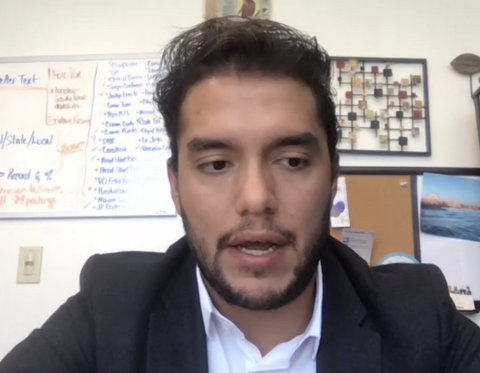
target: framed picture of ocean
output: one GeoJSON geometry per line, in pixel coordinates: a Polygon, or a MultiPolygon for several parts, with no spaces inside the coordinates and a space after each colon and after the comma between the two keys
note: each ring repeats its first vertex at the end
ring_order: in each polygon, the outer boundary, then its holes
{"type": "Polygon", "coordinates": [[[435,264],[440,267],[446,278],[449,285],[471,288],[475,300],[480,300],[480,272],[478,268],[480,261],[480,176],[466,176],[447,174],[425,173],[417,178],[417,189],[419,213],[419,234],[421,262],[435,264]]]}
{"type": "Polygon", "coordinates": [[[427,173],[423,175],[423,186],[421,200],[420,228],[422,232],[429,234],[445,237],[480,242],[480,179],[450,175],[436,174],[427,173]]]}

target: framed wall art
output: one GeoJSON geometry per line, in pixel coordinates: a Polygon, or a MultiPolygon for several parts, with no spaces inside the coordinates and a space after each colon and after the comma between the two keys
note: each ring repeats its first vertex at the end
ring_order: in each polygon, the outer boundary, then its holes
{"type": "Polygon", "coordinates": [[[254,18],[271,19],[271,0],[205,0],[205,18],[208,19],[221,16],[238,16],[246,18],[254,18]]]}
{"type": "Polygon", "coordinates": [[[390,155],[420,155],[429,156],[431,152],[428,105],[427,71],[425,59],[344,57],[332,57],[332,83],[335,94],[336,111],[339,124],[338,132],[339,134],[338,151],[343,152],[390,155]]]}

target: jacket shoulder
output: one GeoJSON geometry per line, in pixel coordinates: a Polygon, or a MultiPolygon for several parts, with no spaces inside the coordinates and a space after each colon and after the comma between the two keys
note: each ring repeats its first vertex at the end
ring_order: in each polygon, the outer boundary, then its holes
{"type": "Polygon", "coordinates": [[[480,367],[480,329],[457,311],[449,295],[446,281],[440,269],[433,264],[393,264],[371,267],[350,249],[339,242],[334,242],[332,249],[367,311],[369,319],[382,336],[384,352],[395,361],[404,359],[406,355],[424,362],[428,361],[434,366],[442,366],[444,372],[477,372],[480,367]]]}
{"type": "Polygon", "coordinates": [[[171,246],[165,253],[153,252],[125,252],[102,254],[98,254],[89,258],[82,269],[80,277],[80,294],[91,306],[112,309],[117,306],[127,310],[138,307],[144,310],[161,294],[163,288],[179,270],[182,274],[186,264],[191,262],[189,250],[183,239],[182,239],[171,246]]]}
{"type": "Polygon", "coordinates": [[[436,266],[432,264],[414,264],[396,263],[377,266],[370,268],[370,274],[373,280],[380,291],[393,291],[401,296],[401,289],[410,290],[404,295],[411,294],[411,289],[416,289],[417,292],[427,291],[433,287],[440,288],[447,290],[446,282],[440,269],[436,266]]]}
{"type": "Polygon", "coordinates": [[[438,319],[438,314],[454,308],[453,303],[449,297],[446,282],[440,270],[436,266],[429,264],[393,264],[371,267],[349,248],[339,242],[335,242],[333,248],[335,254],[361,301],[379,325],[386,325],[403,324],[401,332],[408,332],[410,327],[417,328],[416,321],[422,320],[426,329],[434,327],[438,319]]]}
{"type": "Polygon", "coordinates": [[[372,297],[387,297],[390,303],[396,299],[400,301],[412,301],[412,297],[420,301],[424,301],[432,296],[432,288],[443,295],[448,294],[446,290],[447,288],[443,274],[438,267],[432,264],[406,264],[402,263],[394,264],[389,264],[371,267],[353,251],[348,247],[337,241],[333,241],[333,246],[335,255],[342,264],[343,268],[352,282],[362,294],[368,294],[372,297]]]}
{"type": "Polygon", "coordinates": [[[82,269],[80,277],[81,289],[89,288],[92,284],[98,285],[104,283],[113,283],[139,281],[148,281],[158,270],[162,265],[165,253],[149,252],[117,252],[119,253],[98,254],[91,256],[86,262],[82,269]]]}

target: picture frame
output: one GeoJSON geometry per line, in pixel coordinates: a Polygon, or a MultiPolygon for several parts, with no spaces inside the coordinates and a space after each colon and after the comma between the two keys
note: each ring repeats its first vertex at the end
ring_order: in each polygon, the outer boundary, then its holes
{"type": "Polygon", "coordinates": [[[338,151],[344,153],[359,153],[375,155],[394,155],[431,156],[431,151],[427,67],[426,59],[354,57],[336,57],[331,58],[332,76],[332,85],[338,121],[338,151]]]}
{"type": "Polygon", "coordinates": [[[271,0],[204,0],[204,15],[205,19],[224,16],[237,16],[245,18],[252,18],[271,19],[271,0]]]}

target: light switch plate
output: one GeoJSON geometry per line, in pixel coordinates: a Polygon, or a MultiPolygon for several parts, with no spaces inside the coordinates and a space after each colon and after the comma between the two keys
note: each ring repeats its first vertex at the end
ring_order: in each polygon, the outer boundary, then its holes
{"type": "Polygon", "coordinates": [[[17,283],[39,283],[40,281],[41,268],[43,247],[39,246],[35,246],[33,247],[20,247],[19,253],[19,257],[17,273],[17,283]]]}

